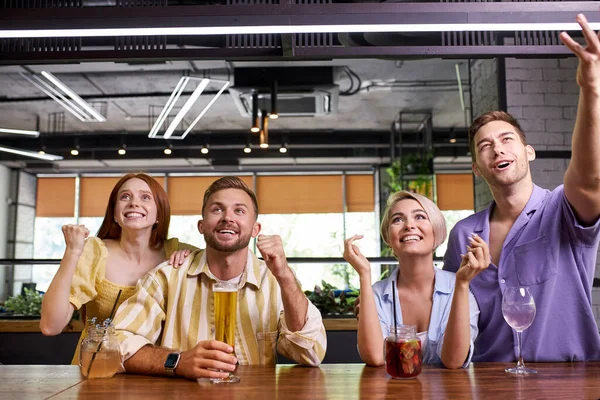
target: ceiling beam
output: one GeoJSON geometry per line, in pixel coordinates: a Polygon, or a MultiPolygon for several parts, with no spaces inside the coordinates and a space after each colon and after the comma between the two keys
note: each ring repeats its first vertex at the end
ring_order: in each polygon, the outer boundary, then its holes
{"type": "MultiPolygon", "coordinates": [[[[157,7],[108,7],[40,8],[35,9],[5,8],[0,18],[0,37],[27,37],[17,33],[26,30],[40,31],[65,30],[81,30],[89,32],[90,36],[135,36],[162,35],[160,28],[184,28],[189,27],[206,29],[209,35],[211,28],[231,28],[228,33],[240,34],[265,33],[352,32],[351,28],[355,26],[362,27],[367,24],[373,25],[376,32],[393,32],[402,31],[397,25],[422,25],[424,30],[428,25],[455,24],[463,25],[461,31],[474,30],[479,31],[485,29],[471,29],[471,26],[495,24],[519,24],[528,25],[530,30],[536,30],[536,24],[547,23],[574,23],[577,13],[585,13],[591,23],[600,21],[597,1],[572,1],[567,2],[529,2],[403,3],[372,3],[298,4],[284,2],[268,5],[216,5],[157,7]],[[128,34],[103,34],[103,29],[132,29],[128,34]],[[240,27],[256,28],[256,32],[238,32],[240,27]],[[264,27],[280,27],[272,32],[259,32],[264,27]],[[145,28],[154,29],[149,33],[135,32],[145,28]]],[[[87,35],[77,35],[57,34],[53,36],[51,32],[46,37],[82,37],[87,35]]],[[[441,31],[439,28],[421,31],[441,31]]]]}
{"type": "MultiPolygon", "coordinates": [[[[502,37],[514,37],[520,31],[501,27],[491,32],[497,39],[495,43],[482,43],[478,45],[432,45],[369,46],[345,47],[337,39],[328,44],[299,45],[295,39],[299,34],[281,32],[284,38],[283,43],[266,46],[227,46],[224,34],[216,34],[181,36],[164,36],[168,38],[189,38],[190,43],[183,47],[168,42],[161,48],[144,48],[144,38],[151,38],[161,28],[182,28],[186,27],[206,29],[233,28],[243,26],[258,30],[271,26],[304,29],[312,26],[315,33],[336,32],[349,32],[359,26],[365,29],[367,23],[377,32],[397,32],[409,25],[420,25],[423,32],[443,34],[442,24],[449,24],[462,33],[466,31],[480,32],[493,24],[519,24],[529,31],[539,30],[542,23],[572,24],[568,27],[576,30],[575,15],[584,12],[591,24],[600,24],[600,12],[595,1],[571,1],[567,2],[553,2],[379,3],[291,4],[286,2],[270,5],[211,5],[156,7],[94,7],[29,9],[5,8],[0,16],[0,38],[9,36],[19,31],[90,29],[135,29],[124,36],[115,36],[120,39],[136,37],[142,41],[131,47],[119,48],[109,41],[100,47],[97,42],[103,31],[90,32],[91,38],[84,35],[72,37],[79,45],[66,46],[50,43],[36,45],[33,41],[38,39],[16,38],[0,42],[0,65],[17,64],[48,64],[90,61],[136,62],[166,60],[221,60],[244,61],[349,58],[394,56],[399,57],[445,57],[462,58],[571,56],[569,50],[558,43],[539,43],[503,44],[502,37]],[[200,38],[210,37],[212,45],[207,46],[200,38]]],[[[51,41],[59,40],[51,32],[46,32],[45,39],[51,41]]]]}
{"type": "MultiPolygon", "coordinates": [[[[148,138],[146,133],[97,132],[84,134],[69,134],[43,135],[39,138],[26,140],[8,136],[1,136],[2,145],[34,151],[43,149],[46,153],[60,155],[68,159],[141,159],[146,158],[166,159],[178,157],[210,158],[214,160],[222,160],[243,158],[296,157],[301,158],[330,157],[390,157],[390,131],[335,131],[331,130],[317,131],[282,131],[274,130],[270,132],[270,146],[268,150],[258,149],[258,137],[245,131],[220,131],[198,132],[188,135],[185,140],[169,140],[148,138]],[[125,143],[127,152],[126,156],[118,155],[117,150],[125,143]],[[249,154],[242,152],[250,139],[253,151],[249,154]],[[201,155],[200,150],[205,144],[210,148],[207,156],[201,155]],[[75,157],[70,155],[70,150],[79,145],[79,155],[75,157]],[[280,153],[279,149],[284,141],[289,151],[285,154],[280,153]],[[166,156],[163,152],[167,146],[171,146],[173,154],[166,156]]],[[[465,130],[436,129],[433,134],[434,146],[438,155],[449,156],[465,156],[468,151],[465,130]],[[448,143],[451,135],[459,140],[457,143],[448,143]]],[[[404,132],[402,145],[405,150],[416,149],[423,145],[416,133],[404,132]]],[[[25,160],[26,158],[0,153],[0,160],[25,160]]]]}

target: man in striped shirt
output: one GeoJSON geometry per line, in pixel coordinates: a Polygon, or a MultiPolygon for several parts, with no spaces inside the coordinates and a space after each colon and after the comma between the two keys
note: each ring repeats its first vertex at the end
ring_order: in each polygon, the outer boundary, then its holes
{"type": "Polygon", "coordinates": [[[206,250],[193,252],[177,270],[166,262],[153,270],[138,283],[136,293],[120,306],[114,321],[120,345],[122,370],[134,373],[181,376],[190,379],[205,377],[225,379],[237,364],[275,364],[275,350],[301,364],[317,367],[322,361],[326,350],[326,336],[320,312],[304,295],[294,274],[287,263],[280,236],[259,235],[261,227],[257,221],[258,207],[255,195],[242,180],[236,177],[224,177],[214,182],[205,192],[201,219],[197,227],[207,243],[206,250]],[[226,281],[236,283],[238,287],[237,323],[234,348],[215,339],[212,283],[226,281]],[[257,237],[257,247],[265,261],[260,261],[248,248],[250,238],[257,237]]]}

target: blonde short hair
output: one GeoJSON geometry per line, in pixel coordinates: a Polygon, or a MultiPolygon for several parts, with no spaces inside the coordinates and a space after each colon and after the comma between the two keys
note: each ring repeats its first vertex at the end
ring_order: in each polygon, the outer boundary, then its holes
{"type": "Polygon", "coordinates": [[[425,196],[416,193],[405,191],[400,191],[390,195],[387,201],[387,205],[382,219],[380,232],[383,240],[390,247],[389,238],[389,230],[391,223],[391,210],[400,200],[411,199],[417,201],[421,206],[427,215],[432,225],[434,236],[434,245],[432,251],[444,242],[447,234],[445,218],[435,203],[425,196]]]}

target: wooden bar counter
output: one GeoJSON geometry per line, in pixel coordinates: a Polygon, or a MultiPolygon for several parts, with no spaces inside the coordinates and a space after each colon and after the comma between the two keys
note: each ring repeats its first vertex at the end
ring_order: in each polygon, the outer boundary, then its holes
{"type": "Polygon", "coordinates": [[[499,363],[484,363],[474,364],[466,370],[448,370],[427,365],[418,379],[408,380],[393,380],[387,376],[384,368],[371,368],[361,364],[330,364],[315,368],[285,365],[275,367],[239,366],[235,373],[242,378],[239,384],[212,385],[207,380],[189,381],[183,379],[122,374],[109,379],[84,380],[76,366],[0,366],[0,399],[11,399],[216,399],[220,400],[239,399],[279,399],[283,400],[306,399],[505,399],[600,399],[600,362],[583,363],[533,363],[527,364],[539,371],[537,375],[517,377],[505,373],[504,369],[513,364],[499,363]]]}
{"type": "MultiPolygon", "coordinates": [[[[0,332],[20,333],[27,332],[25,333],[40,332],[39,323],[40,323],[39,319],[25,320],[13,319],[15,320],[0,320],[0,332]]],[[[356,331],[358,324],[356,318],[324,318],[323,320],[326,331],[356,331]]],[[[84,326],[83,322],[78,320],[72,320],[65,328],[62,332],[81,332],[84,326]]]]}

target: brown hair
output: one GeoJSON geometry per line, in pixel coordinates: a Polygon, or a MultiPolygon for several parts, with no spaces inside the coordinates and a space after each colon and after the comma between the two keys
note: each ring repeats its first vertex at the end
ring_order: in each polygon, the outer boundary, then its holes
{"type": "Polygon", "coordinates": [[[387,205],[383,215],[380,231],[383,240],[387,245],[391,247],[389,243],[389,230],[391,223],[391,209],[400,201],[406,199],[412,199],[418,202],[426,213],[433,228],[434,240],[434,245],[432,251],[444,242],[447,234],[445,218],[440,210],[435,203],[425,196],[416,193],[405,191],[400,191],[390,195],[387,201],[387,205]]]}
{"type": "Polygon", "coordinates": [[[203,215],[207,204],[208,200],[210,196],[217,192],[221,190],[228,189],[237,189],[242,190],[248,194],[251,199],[253,204],[256,218],[258,215],[258,204],[256,196],[252,190],[247,186],[245,182],[238,177],[234,176],[227,176],[219,179],[213,182],[207,189],[204,194],[203,200],[202,213],[203,215]]]}
{"type": "Polygon", "coordinates": [[[170,206],[166,192],[158,182],[150,176],[144,173],[129,173],[121,178],[114,187],[110,195],[103,222],[97,233],[97,237],[101,239],[120,239],[121,235],[121,227],[116,223],[114,215],[115,210],[115,206],[120,189],[126,181],[135,178],[141,179],[148,185],[153,195],[157,208],[157,223],[154,225],[150,239],[150,246],[154,248],[159,248],[167,238],[170,221],[170,206]]]}
{"type": "Polygon", "coordinates": [[[485,125],[494,121],[503,121],[508,123],[514,127],[522,142],[525,146],[527,144],[525,135],[516,119],[508,113],[503,111],[491,111],[481,115],[474,120],[468,130],[468,134],[469,146],[473,162],[476,162],[476,152],[474,139],[477,132],[485,125]]]}

